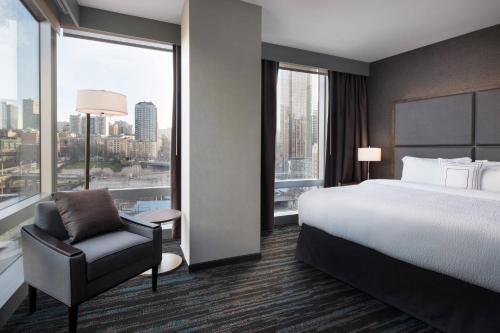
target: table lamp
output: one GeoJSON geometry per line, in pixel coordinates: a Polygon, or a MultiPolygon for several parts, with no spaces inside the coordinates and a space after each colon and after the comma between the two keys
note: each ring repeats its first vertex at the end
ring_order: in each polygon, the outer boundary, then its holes
{"type": "Polygon", "coordinates": [[[369,147],[367,148],[358,148],[358,161],[363,162],[368,162],[368,172],[367,179],[370,179],[370,162],[379,161],[381,161],[381,148],[377,148],[369,147]]]}
{"type": "Polygon", "coordinates": [[[86,114],[86,134],[85,157],[85,189],[89,189],[90,175],[90,114],[101,115],[116,115],[120,116],[127,115],[127,99],[125,95],[111,91],[101,90],[94,90],[86,89],[84,90],[78,90],[77,94],[76,111],[86,114]]]}

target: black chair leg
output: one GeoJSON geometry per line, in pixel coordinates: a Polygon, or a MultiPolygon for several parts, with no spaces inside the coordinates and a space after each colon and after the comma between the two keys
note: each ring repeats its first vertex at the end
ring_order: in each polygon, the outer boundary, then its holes
{"type": "Polygon", "coordinates": [[[157,291],[157,287],[158,273],[158,265],[152,267],[152,291],[155,292],[157,291]]]}
{"type": "Polygon", "coordinates": [[[28,287],[29,305],[29,313],[34,313],[36,310],[36,306],[37,290],[36,288],[30,285],[28,287]]]}
{"type": "Polygon", "coordinates": [[[68,331],[70,333],[76,333],[78,316],[78,305],[76,305],[74,306],[68,307],[68,322],[69,320],[68,331]]]}

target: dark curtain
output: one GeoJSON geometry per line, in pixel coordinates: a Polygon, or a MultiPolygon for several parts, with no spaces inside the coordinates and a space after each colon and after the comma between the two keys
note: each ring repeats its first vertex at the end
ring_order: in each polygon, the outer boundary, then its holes
{"type": "Polygon", "coordinates": [[[357,161],[357,148],[368,146],[368,133],[367,90],[366,77],[350,74],[329,71],[328,75],[329,79],[329,105],[327,127],[327,137],[325,167],[325,187],[337,186],[340,182],[359,182],[366,178],[366,167],[357,161]]]}
{"type": "Polygon", "coordinates": [[[274,224],[274,192],[275,170],[275,152],[277,105],[277,87],[278,69],[279,63],[274,61],[262,60],[261,91],[261,231],[272,231],[274,224]]]}
{"type": "MultiPolygon", "coordinates": [[[[179,210],[181,209],[181,47],[178,45],[173,45],[173,88],[174,92],[173,97],[172,120],[171,145],[171,161],[170,165],[171,169],[171,208],[179,210]]],[[[179,239],[181,235],[181,222],[178,218],[173,225],[173,239],[179,239]]]]}

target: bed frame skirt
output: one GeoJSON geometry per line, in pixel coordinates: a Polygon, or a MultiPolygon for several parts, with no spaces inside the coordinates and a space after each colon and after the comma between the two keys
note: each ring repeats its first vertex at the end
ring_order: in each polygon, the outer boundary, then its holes
{"type": "Polygon", "coordinates": [[[358,244],[329,234],[319,229],[303,224],[299,235],[296,254],[298,260],[310,265],[369,294],[378,299],[403,311],[445,332],[500,332],[500,294],[484,288],[473,285],[446,275],[418,267],[390,257],[358,244]]]}

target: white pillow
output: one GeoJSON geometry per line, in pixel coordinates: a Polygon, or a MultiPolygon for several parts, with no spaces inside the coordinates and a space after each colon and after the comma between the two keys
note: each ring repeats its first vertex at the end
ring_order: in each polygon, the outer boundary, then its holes
{"type": "Polygon", "coordinates": [[[470,163],[472,160],[468,157],[449,159],[440,159],[422,158],[406,156],[402,159],[403,163],[403,167],[401,180],[403,181],[412,182],[435,185],[441,185],[441,169],[440,160],[458,163],[470,163]]]}
{"type": "Polygon", "coordinates": [[[483,162],[459,163],[449,162],[445,162],[441,161],[442,172],[441,185],[446,187],[450,187],[464,189],[479,189],[480,178],[483,162]]]}
{"type": "Polygon", "coordinates": [[[489,162],[484,165],[482,169],[480,178],[479,187],[480,190],[494,192],[500,192],[500,163],[496,162],[489,162]]]}

